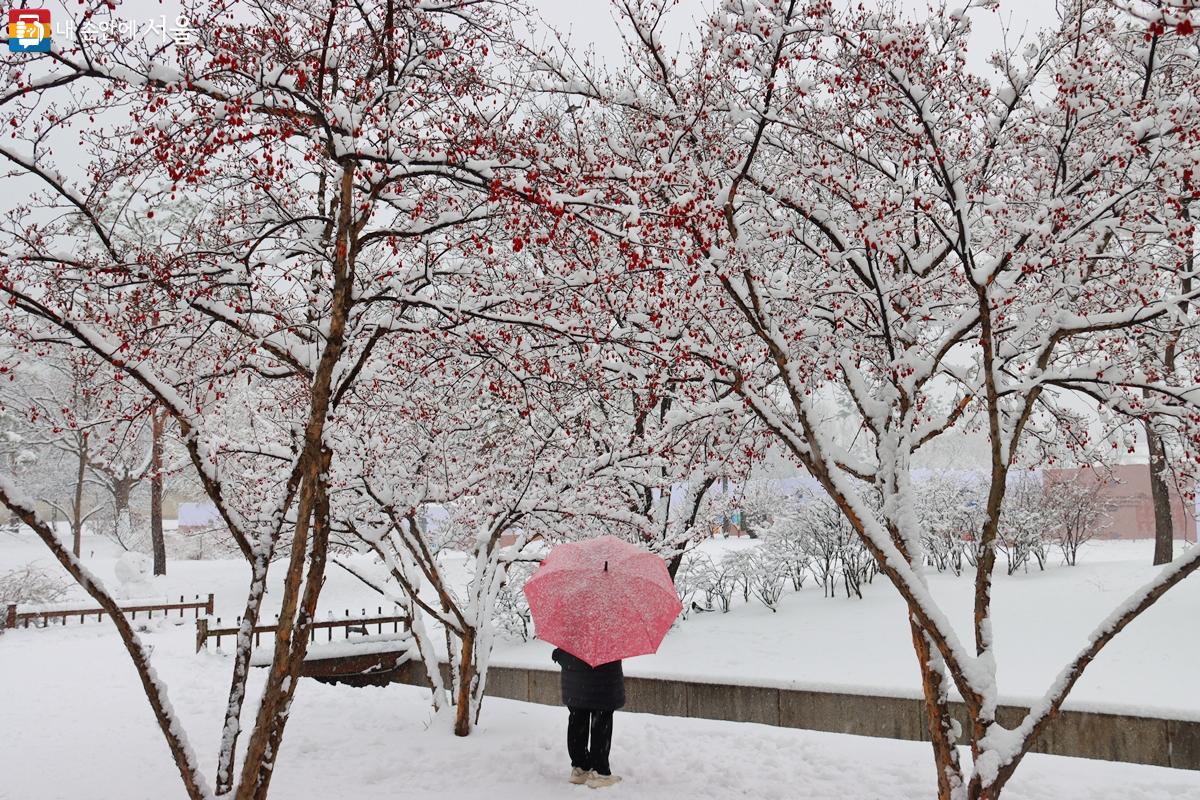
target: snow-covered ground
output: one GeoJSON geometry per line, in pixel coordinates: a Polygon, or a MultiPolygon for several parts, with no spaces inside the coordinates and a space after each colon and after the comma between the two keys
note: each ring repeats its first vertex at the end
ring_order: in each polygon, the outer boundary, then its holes
{"type": "MultiPolygon", "coordinates": [[[[280,757],[271,795],[286,800],[441,798],[495,800],[553,800],[592,793],[566,784],[565,712],[561,709],[494,699],[486,701],[480,728],[468,739],[456,739],[442,726],[431,726],[424,690],[403,686],[357,689],[306,682],[301,686],[280,757]]],[[[0,797],[4,800],[171,800],[184,794],[118,638],[99,624],[48,631],[19,631],[0,636],[0,668],[6,691],[0,711],[0,797]]],[[[736,798],[830,800],[929,800],[934,781],[926,745],[774,728],[765,726],[620,713],[616,720],[612,761],[624,782],[609,790],[615,798],[736,798]]],[[[1035,755],[1029,757],[1011,786],[1009,800],[1181,800],[1200,796],[1200,773],[1035,755]]],[[[187,627],[156,621],[144,635],[155,647],[154,662],[211,776],[228,676],[226,658],[215,654],[193,655],[185,647],[187,627]]]]}
{"type": "MultiPolygon", "coordinates": [[[[422,690],[406,687],[355,689],[304,682],[280,761],[274,796],[292,800],[330,797],[559,798],[572,789],[563,782],[565,714],[556,709],[488,699],[479,732],[463,742],[432,726],[422,690]]],[[[41,631],[19,630],[0,636],[0,679],[5,687],[0,716],[0,800],[172,798],[182,794],[163,744],[119,640],[106,622],[41,631]]],[[[929,758],[923,745],[728,723],[622,714],[618,721],[613,756],[627,780],[613,791],[628,797],[753,797],[924,800],[931,793],[929,758]]],[[[737,600],[731,613],[694,614],[671,632],[658,655],[627,661],[628,675],[671,674],[778,685],[831,686],[843,690],[913,694],[917,687],[902,605],[884,579],[876,579],[863,600],[826,599],[816,587],[786,594],[777,613],[737,600]]],[[[1130,590],[1151,576],[1149,542],[1105,542],[1088,546],[1079,566],[999,578],[995,597],[1003,694],[1012,700],[1038,693],[1097,621],[1130,590]]],[[[1072,706],[1128,707],[1169,716],[1200,717],[1200,581],[1191,580],[1174,590],[1103,653],[1074,692],[1072,706]]],[[[217,653],[194,654],[191,616],[144,625],[155,664],[211,773],[228,677],[228,657],[217,653]]],[[[1031,755],[1012,790],[1013,800],[1069,797],[1141,800],[1200,797],[1200,774],[1031,755]]],[[[220,616],[234,617],[242,602],[248,570],[238,561],[172,561],[167,577],[117,589],[124,596],[171,598],[215,592],[220,616]]],[[[331,567],[322,605],[324,612],[374,610],[381,600],[340,568],[331,567]]],[[[43,546],[30,536],[0,533],[0,572],[32,562],[54,567],[43,546]]],[[[970,579],[931,575],[934,593],[968,634],[970,579]]],[[[501,643],[492,663],[550,664],[544,643],[501,643]]],[[[116,553],[104,540],[87,540],[84,561],[114,588],[116,553]]],[[[711,542],[713,550],[744,546],[744,542],[711,542]]]]}
{"type": "MultiPolygon", "coordinates": [[[[800,593],[787,589],[776,613],[737,595],[730,613],[695,613],[675,626],[656,655],[627,661],[626,674],[645,676],[671,675],[733,682],[919,697],[919,685],[903,603],[885,578],[880,577],[864,590],[865,599],[827,598],[810,581],[800,593]]],[[[1153,576],[1151,541],[1105,541],[1086,544],[1076,568],[1052,564],[1046,571],[997,576],[994,608],[1001,694],[1009,702],[1023,702],[1040,696],[1058,671],[1083,645],[1087,635],[1126,595],[1153,576]]],[[[1175,588],[1112,642],[1091,665],[1066,705],[1200,720],[1200,579],[1192,578],[1175,588]]],[[[249,571],[241,560],[172,561],[167,575],[140,586],[120,587],[113,576],[117,552],[106,539],[85,540],[85,562],[106,582],[129,597],[177,598],[214,592],[217,615],[227,622],[240,613],[249,571]]],[[[346,572],[331,564],[320,604],[320,614],[373,613],[385,601],[346,572]]],[[[972,577],[930,573],[931,589],[967,641],[971,640],[972,577]]],[[[0,534],[0,573],[31,561],[52,570],[57,566],[42,544],[31,535],[0,534]]],[[[549,646],[537,641],[525,643],[498,640],[492,663],[550,667],[549,646]]],[[[724,549],[752,546],[747,540],[712,540],[703,546],[717,557],[724,549]]],[[[464,560],[450,555],[449,576],[465,580],[464,560]]],[[[276,602],[270,592],[265,605],[268,614],[276,602]]],[[[275,569],[272,584],[277,585],[283,570],[275,569]]]]}
{"type": "MultiPolygon", "coordinates": [[[[777,613],[737,595],[730,613],[695,613],[672,630],[656,655],[627,661],[626,674],[650,677],[668,675],[720,681],[919,697],[920,686],[903,602],[883,576],[864,590],[864,599],[827,598],[809,582],[801,592],[786,591],[777,613]]],[[[1130,593],[1158,572],[1150,563],[1153,547],[1151,541],[1106,541],[1086,544],[1077,567],[1048,566],[1047,571],[998,576],[994,596],[994,619],[1000,691],[1005,700],[1017,703],[1042,696],[1060,669],[1085,645],[1087,635],[1130,593]]],[[[1192,578],[1175,588],[1114,640],[1091,665],[1070,696],[1067,708],[1119,710],[1150,715],[1200,719],[1200,579],[1192,578]]],[[[972,641],[973,576],[930,573],[931,590],[955,624],[963,641],[972,641]]],[[[549,665],[549,646],[538,641],[525,644],[500,643],[492,664],[549,665]]],[[[715,541],[705,545],[715,551],[744,543],[715,541]]]]}

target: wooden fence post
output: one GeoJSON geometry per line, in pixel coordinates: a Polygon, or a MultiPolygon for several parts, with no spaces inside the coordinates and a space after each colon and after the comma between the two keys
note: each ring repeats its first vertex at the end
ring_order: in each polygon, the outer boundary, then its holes
{"type": "Polygon", "coordinates": [[[17,604],[9,604],[7,607],[5,622],[5,628],[15,628],[17,625],[17,604]]]}
{"type": "Polygon", "coordinates": [[[196,618],[196,652],[198,653],[205,648],[208,635],[208,620],[206,617],[196,618]]]}
{"type": "Polygon", "coordinates": [[[205,608],[207,615],[212,615],[214,612],[214,597],[213,593],[209,593],[207,597],[207,603],[205,608]]]}

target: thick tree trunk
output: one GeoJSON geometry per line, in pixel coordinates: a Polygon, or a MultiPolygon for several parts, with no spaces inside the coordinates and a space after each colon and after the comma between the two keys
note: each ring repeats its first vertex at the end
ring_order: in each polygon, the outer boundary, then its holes
{"type": "Polygon", "coordinates": [[[475,631],[467,629],[461,638],[462,642],[459,670],[459,680],[456,688],[456,714],[454,732],[456,736],[468,736],[471,731],[471,723],[472,689],[477,676],[475,661],[475,631]]]}
{"type": "Polygon", "coordinates": [[[240,719],[246,693],[246,684],[250,670],[250,661],[254,636],[253,631],[259,620],[269,567],[274,553],[276,540],[286,517],[286,509],[291,507],[298,491],[302,471],[297,467],[289,478],[286,495],[266,546],[256,551],[251,562],[251,581],[239,630],[230,687],[218,755],[216,794],[223,795],[233,791],[235,758],[241,727],[240,719]]]}
{"type": "MultiPolygon", "coordinates": [[[[722,516],[722,523],[721,527],[723,536],[728,538],[732,532],[732,523],[731,516],[728,506],[722,516]]],[[[728,500],[729,492],[729,481],[728,477],[722,477],[722,492],[724,497],[728,500]]]]}
{"type": "MultiPolygon", "coordinates": [[[[1166,564],[1172,560],[1174,533],[1169,480],[1165,447],[1161,437],[1147,420],[1145,427],[1147,437],[1151,491],[1155,520],[1155,543],[1153,565],[1166,564]]],[[[1194,240],[1189,239],[1186,254],[1184,277],[1181,288],[1184,294],[1190,293],[1192,286],[1192,274],[1195,268],[1195,255],[1194,240]]],[[[1164,353],[1163,369],[1169,373],[1175,371],[1178,337],[1168,340],[1164,353]]],[[[1187,222],[1191,222],[1190,203],[1181,197],[1181,218],[1187,222]]],[[[1181,313],[1187,313],[1188,303],[1184,302],[1178,306],[1181,313]]],[[[1143,396],[1149,397],[1149,391],[1143,388],[1143,396]]],[[[1190,180],[1184,186],[1190,189],[1190,180]]]]}
{"type": "Polygon", "coordinates": [[[1155,541],[1153,565],[1165,564],[1172,560],[1174,534],[1168,473],[1165,450],[1160,436],[1149,423],[1145,427],[1148,442],[1150,487],[1155,521],[1155,541]]]}
{"type": "MultiPolygon", "coordinates": [[[[309,624],[315,616],[318,599],[324,583],[330,525],[329,498],[318,479],[315,486],[315,506],[313,510],[312,541],[307,570],[303,580],[303,593],[290,635],[290,640],[285,657],[273,667],[262,703],[270,709],[266,712],[260,706],[258,721],[248,749],[247,762],[238,796],[266,800],[276,758],[280,747],[309,643],[309,624]],[[250,753],[256,752],[256,741],[266,743],[254,765],[250,764],[250,753]],[[245,792],[246,774],[255,773],[252,790],[245,792]]],[[[322,454],[319,468],[321,476],[327,474],[331,453],[326,449],[322,454]]]]}
{"type": "Polygon", "coordinates": [[[942,684],[944,677],[940,659],[934,651],[924,631],[914,618],[909,617],[913,643],[921,674],[924,703],[937,776],[937,800],[958,800],[963,782],[956,744],[955,722],[951,714],[942,684]]]}
{"type": "Polygon", "coordinates": [[[342,171],[332,302],[325,345],[313,374],[309,414],[304,433],[304,448],[299,459],[302,471],[292,551],[285,582],[272,662],[247,750],[236,794],[237,800],[265,800],[308,644],[308,624],[312,620],[324,580],[330,528],[330,503],[325,483],[333,453],[322,444],[333,395],[333,375],[343,352],[346,322],[353,303],[352,259],[354,167],[348,164],[342,171]]]}
{"type": "Polygon", "coordinates": [[[150,527],[153,557],[153,575],[166,575],[166,561],[165,540],[163,530],[163,506],[162,442],[165,417],[156,411],[151,415],[151,431],[152,435],[151,452],[150,511],[150,527]]]}
{"type": "Polygon", "coordinates": [[[236,796],[238,800],[265,800],[298,679],[298,675],[308,644],[308,622],[312,619],[324,574],[324,555],[327,548],[327,515],[318,507],[321,490],[317,484],[323,471],[320,459],[314,458],[314,463],[306,472],[300,490],[297,521],[276,634],[272,662],[248,746],[236,796]]]}

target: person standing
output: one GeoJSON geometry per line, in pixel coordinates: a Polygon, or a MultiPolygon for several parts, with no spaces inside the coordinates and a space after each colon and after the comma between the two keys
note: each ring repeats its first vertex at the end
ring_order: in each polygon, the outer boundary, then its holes
{"type": "Polygon", "coordinates": [[[561,666],[561,690],[562,702],[568,709],[567,745],[572,767],[569,779],[570,783],[597,788],[611,786],[622,779],[612,774],[609,762],[614,711],[625,705],[625,694],[622,664],[619,660],[593,667],[583,660],[560,648],[555,648],[551,658],[561,666]]]}

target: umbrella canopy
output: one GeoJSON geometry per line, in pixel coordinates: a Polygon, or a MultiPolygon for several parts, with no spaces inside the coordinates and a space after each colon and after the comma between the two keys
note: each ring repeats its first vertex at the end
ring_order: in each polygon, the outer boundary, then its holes
{"type": "Polygon", "coordinates": [[[662,559],[614,536],[605,535],[591,540],[556,545],[524,587],[538,636],[594,666],[621,659],[655,652],[673,621],[682,609],[672,580],[662,559]]]}

